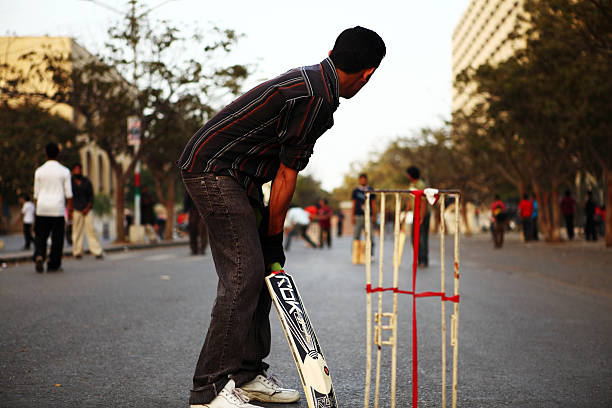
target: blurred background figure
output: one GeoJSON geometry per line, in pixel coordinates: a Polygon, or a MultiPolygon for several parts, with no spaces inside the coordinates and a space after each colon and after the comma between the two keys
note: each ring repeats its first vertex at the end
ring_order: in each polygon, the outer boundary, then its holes
{"type": "MultiPolygon", "coordinates": [[[[368,178],[365,173],[361,173],[358,179],[359,184],[352,192],[351,199],[353,203],[352,212],[352,217],[351,221],[354,227],[352,253],[352,263],[365,263],[365,242],[361,240],[361,234],[365,227],[365,212],[366,192],[374,189],[368,185],[368,178]]],[[[374,194],[370,194],[370,211],[373,227],[376,225],[376,198],[374,194]]],[[[372,254],[374,254],[374,241],[372,233],[371,242],[371,246],[372,254]]]]}
{"type": "Polygon", "coordinates": [[[539,240],[538,233],[538,208],[539,208],[535,193],[533,193],[532,196],[532,200],[533,210],[531,219],[532,237],[533,241],[537,241],[539,240]]]}
{"type": "Polygon", "coordinates": [[[73,256],[78,259],[82,257],[83,251],[83,239],[85,234],[86,236],[88,245],[91,252],[98,260],[103,258],[101,245],[95,233],[93,222],[93,217],[91,210],[93,206],[94,196],[93,188],[89,179],[82,175],[82,168],[80,164],[75,164],[72,169],[73,214],[72,230],[73,256]]]}
{"type": "MultiPolygon", "coordinates": [[[[421,201],[419,228],[418,257],[418,265],[426,267],[428,266],[428,237],[430,222],[430,213],[427,204],[427,200],[423,198],[421,201]]],[[[423,190],[428,186],[421,178],[419,169],[415,166],[411,166],[406,169],[407,175],[410,182],[409,189],[423,190]]],[[[414,210],[414,196],[410,195],[406,209],[407,212],[414,210]]],[[[414,227],[417,221],[416,219],[413,219],[412,228],[412,237],[411,241],[414,248],[414,227]]]]}
{"type": "Polygon", "coordinates": [[[344,215],[341,209],[337,213],[337,236],[340,237],[342,236],[343,231],[343,227],[344,215]]]}
{"type": "Polygon", "coordinates": [[[319,234],[319,240],[320,248],[323,248],[325,242],[329,248],[331,248],[332,239],[331,234],[331,217],[333,213],[331,207],[329,207],[327,199],[323,198],[319,200],[317,218],[320,229],[319,234]]]}
{"type": "Polygon", "coordinates": [[[63,251],[63,245],[65,230],[65,214],[68,210],[68,218],[72,219],[72,192],[70,171],[58,162],[59,146],[54,143],[48,143],[45,148],[46,154],[48,159],[43,165],[36,169],[34,179],[34,198],[36,202],[35,223],[35,251],[34,256],[36,272],[40,273],[44,272],[44,264],[47,253],[47,240],[51,235],[51,249],[47,265],[47,272],[57,272],[62,270],[61,266],[63,251]]]}
{"type": "Polygon", "coordinates": [[[585,215],[586,219],[585,226],[585,230],[586,240],[597,241],[597,232],[595,224],[595,210],[597,205],[593,198],[593,194],[590,189],[587,193],[587,199],[585,203],[585,215]]]}
{"type": "Polygon", "coordinates": [[[142,188],[140,205],[141,209],[141,223],[145,229],[145,233],[151,243],[157,242],[158,238],[154,226],[156,222],[154,207],[156,201],[154,197],[149,193],[146,185],[143,185],[142,188]]]}
{"type": "Polygon", "coordinates": [[[23,217],[23,222],[24,246],[23,250],[29,250],[33,241],[32,228],[34,223],[35,215],[35,205],[31,200],[29,195],[24,194],[21,196],[22,206],[21,212],[23,217]]]}
{"type": "Polygon", "coordinates": [[[158,236],[160,240],[164,240],[167,221],[167,212],[165,207],[162,203],[158,203],[154,205],[155,220],[155,224],[157,231],[158,236]]]}
{"type": "Polygon", "coordinates": [[[184,212],[188,214],[188,228],[190,248],[191,250],[191,255],[205,254],[208,243],[208,233],[206,225],[203,218],[202,218],[194,204],[192,199],[188,192],[185,192],[184,201],[184,212]]]}
{"type": "Polygon", "coordinates": [[[568,188],[564,194],[564,196],[561,201],[561,208],[565,221],[568,238],[569,240],[573,240],[574,236],[574,216],[576,208],[576,201],[571,197],[571,192],[568,188]]]}
{"type": "Polygon", "coordinates": [[[491,207],[491,229],[495,248],[501,248],[503,244],[504,233],[506,224],[507,215],[506,208],[505,204],[501,200],[499,195],[495,195],[494,201],[491,207]]]}
{"type": "Polygon", "coordinates": [[[308,236],[306,232],[310,224],[311,214],[299,207],[291,206],[287,213],[285,221],[285,227],[289,229],[285,245],[285,250],[289,251],[292,238],[298,233],[307,243],[311,248],[316,248],[317,246],[308,236]]]}
{"type": "Polygon", "coordinates": [[[529,242],[532,238],[532,221],[533,205],[532,201],[528,198],[528,194],[524,193],[522,199],[519,203],[518,207],[523,231],[523,236],[524,242],[529,242]]]}

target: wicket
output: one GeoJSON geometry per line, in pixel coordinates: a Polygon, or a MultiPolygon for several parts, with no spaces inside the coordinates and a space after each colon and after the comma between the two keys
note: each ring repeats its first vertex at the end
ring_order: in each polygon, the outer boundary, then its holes
{"type": "Polygon", "coordinates": [[[365,208],[366,256],[366,306],[367,310],[366,329],[366,370],[364,408],[370,407],[370,397],[372,362],[372,341],[377,346],[374,403],[374,407],[378,408],[379,402],[382,346],[391,346],[391,408],[395,408],[396,400],[397,343],[398,311],[398,294],[412,294],[413,317],[412,326],[412,377],[413,383],[412,392],[413,408],[418,407],[418,359],[416,309],[416,297],[441,297],[442,367],[442,407],[446,408],[446,343],[447,333],[445,301],[454,302],[454,309],[451,318],[451,326],[450,345],[453,349],[452,374],[452,407],[456,408],[457,400],[458,329],[459,315],[459,207],[461,194],[459,190],[446,190],[427,189],[423,190],[375,190],[366,192],[365,208]],[[441,219],[440,226],[441,292],[416,292],[416,284],[421,200],[424,195],[433,207],[439,199],[441,219]],[[401,244],[404,240],[400,233],[401,196],[414,196],[414,222],[413,271],[412,291],[399,290],[399,269],[401,262],[401,244]],[[445,201],[446,197],[453,197],[455,206],[454,229],[454,294],[448,297],[445,292],[445,201]],[[393,287],[383,288],[384,245],[385,231],[385,209],[387,196],[395,196],[393,270],[393,287]],[[372,234],[370,199],[371,193],[380,196],[380,210],[378,280],[378,287],[372,287],[371,278],[372,270],[371,238],[372,234]],[[393,308],[391,313],[383,313],[383,294],[386,290],[393,292],[393,308]],[[374,315],[374,335],[372,335],[372,301],[371,294],[378,291],[377,311],[374,315]],[[383,339],[384,332],[390,332],[390,338],[383,339]]]}

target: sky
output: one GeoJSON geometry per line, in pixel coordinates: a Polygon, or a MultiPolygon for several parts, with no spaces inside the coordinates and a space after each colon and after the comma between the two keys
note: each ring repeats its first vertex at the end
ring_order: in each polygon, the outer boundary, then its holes
{"type": "MultiPolygon", "coordinates": [[[[303,171],[321,181],[323,189],[330,190],[341,185],[346,174],[371,159],[397,137],[417,134],[420,128],[441,126],[451,115],[451,40],[453,30],[471,0],[380,0],[376,1],[346,0],[313,0],[302,2],[271,0],[208,1],[204,0],[147,0],[145,9],[157,6],[149,15],[154,19],[165,19],[180,27],[209,27],[213,24],[245,34],[232,54],[232,61],[256,66],[256,70],[245,85],[244,92],[260,81],[271,78],[291,68],[318,63],[326,57],[339,33],[349,27],[360,25],[377,31],[386,43],[387,55],[370,81],[356,96],[349,100],[342,99],[334,118],[335,125],[318,140],[308,167],[303,171]]],[[[0,35],[35,36],[70,36],[92,53],[101,52],[108,27],[117,21],[120,15],[98,4],[85,0],[0,0],[0,35]]],[[[126,10],[126,0],[95,0],[118,10],[126,10]]]]}

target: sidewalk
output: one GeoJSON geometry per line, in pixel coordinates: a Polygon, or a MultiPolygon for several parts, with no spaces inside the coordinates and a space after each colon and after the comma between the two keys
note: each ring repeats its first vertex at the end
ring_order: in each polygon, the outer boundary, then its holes
{"type": "MultiPolygon", "coordinates": [[[[0,249],[0,265],[5,264],[9,264],[21,262],[31,262],[33,255],[33,243],[30,250],[23,250],[24,242],[23,234],[13,234],[11,235],[0,235],[0,241],[4,241],[4,247],[0,249]]],[[[188,237],[181,237],[168,241],[163,241],[155,243],[134,244],[126,243],[118,244],[113,242],[113,240],[100,238],[100,242],[103,248],[104,252],[113,252],[137,249],[142,249],[160,247],[165,247],[185,245],[189,243],[188,237]]],[[[64,241],[64,256],[72,256],[72,246],[64,241]]],[[[85,255],[89,253],[88,245],[85,238],[84,248],[85,255]]]]}

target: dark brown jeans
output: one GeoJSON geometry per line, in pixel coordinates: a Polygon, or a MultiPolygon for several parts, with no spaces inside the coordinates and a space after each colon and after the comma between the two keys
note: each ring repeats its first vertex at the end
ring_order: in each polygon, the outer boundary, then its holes
{"type": "Polygon", "coordinates": [[[265,268],[255,214],[244,188],[231,177],[206,174],[194,176],[183,173],[183,179],[185,186],[208,229],[210,246],[218,277],[217,296],[213,306],[208,332],[196,366],[190,398],[190,404],[207,404],[214,398],[232,377],[239,387],[269,367],[263,360],[269,353],[271,340],[269,317],[271,301],[265,282],[265,268]]]}

